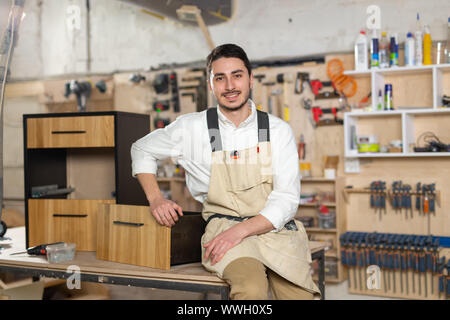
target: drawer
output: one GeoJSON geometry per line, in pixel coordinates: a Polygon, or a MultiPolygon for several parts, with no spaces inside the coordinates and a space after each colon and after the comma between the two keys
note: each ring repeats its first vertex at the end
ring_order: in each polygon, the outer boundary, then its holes
{"type": "Polygon", "coordinates": [[[201,261],[201,245],[200,241],[204,231],[205,223],[199,212],[184,212],[184,215],[174,227],[170,228],[159,225],[150,213],[148,206],[113,205],[107,204],[99,206],[97,218],[97,258],[99,259],[168,270],[171,265],[201,261]]]}
{"type": "Polygon", "coordinates": [[[95,251],[96,247],[96,217],[99,203],[114,203],[116,200],[78,200],[56,199],[30,199],[28,203],[28,226],[29,246],[34,246],[45,243],[51,243],[61,241],[78,244],[76,250],[83,251],[95,251]]]}
{"type": "Polygon", "coordinates": [[[114,147],[114,115],[108,116],[83,116],[65,117],[27,118],[27,148],[72,148],[95,147],[114,147]]]}

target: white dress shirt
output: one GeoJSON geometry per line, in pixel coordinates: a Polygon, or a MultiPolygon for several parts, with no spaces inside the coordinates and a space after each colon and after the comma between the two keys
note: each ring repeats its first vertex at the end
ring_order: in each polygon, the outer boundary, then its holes
{"type": "MultiPolygon", "coordinates": [[[[155,130],[133,144],[131,150],[133,176],[142,173],[157,173],[157,160],[172,158],[174,162],[184,167],[186,174],[186,184],[194,199],[202,203],[206,200],[209,186],[211,162],[211,149],[205,111],[192,113],[179,116],[176,120],[164,128],[155,130]]],[[[300,180],[297,149],[295,139],[291,127],[285,122],[279,118],[269,114],[270,132],[270,138],[272,154],[273,190],[269,195],[264,208],[260,213],[272,223],[277,232],[296,215],[300,197],[300,180]]],[[[240,150],[255,147],[258,142],[258,135],[256,109],[254,102],[249,100],[251,108],[251,115],[237,127],[218,110],[219,126],[223,150],[227,151],[240,150]]]]}

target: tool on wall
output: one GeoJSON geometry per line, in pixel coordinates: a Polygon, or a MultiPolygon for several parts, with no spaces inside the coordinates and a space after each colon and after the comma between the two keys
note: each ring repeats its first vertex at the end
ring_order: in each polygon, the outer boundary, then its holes
{"type": "Polygon", "coordinates": [[[177,113],[180,112],[180,104],[178,91],[178,87],[177,76],[176,72],[172,72],[169,76],[169,81],[171,89],[172,99],[171,98],[172,101],[173,111],[177,113]]]}
{"type": "Polygon", "coordinates": [[[349,282],[349,289],[356,290],[364,290],[367,279],[363,282],[360,272],[372,264],[380,267],[383,278],[383,289],[385,293],[400,294],[412,294],[425,297],[435,294],[434,281],[439,280],[439,294],[447,291],[448,279],[444,269],[450,267],[450,263],[446,264],[445,259],[439,257],[439,253],[442,247],[450,248],[450,237],[443,237],[405,234],[354,232],[349,231],[340,235],[341,255],[342,264],[347,267],[349,282]],[[412,283],[412,290],[410,290],[410,278],[412,283]],[[428,290],[431,282],[431,291],[428,290]]]}
{"type": "Polygon", "coordinates": [[[312,90],[310,82],[309,73],[303,72],[298,72],[296,76],[295,89],[295,94],[302,94],[306,85],[309,85],[311,89],[312,90]]]}
{"type": "Polygon", "coordinates": [[[169,102],[168,100],[164,100],[162,101],[155,101],[153,105],[153,110],[158,112],[165,111],[169,110],[169,102]]]}
{"type": "Polygon", "coordinates": [[[318,106],[312,106],[311,99],[307,98],[303,98],[303,105],[304,109],[312,112],[308,112],[308,117],[313,127],[316,128],[319,126],[334,125],[342,125],[344,120],[339,119],[337,115],[341,108],[322,108],[318,106]],[[332,114],[334,118],[321,118],[325,114],[332,114]]]}
{"type": "Polygon", "coordinates": [[[156,129],[163,128],[171,123],[170,118],[162,118],[156,117],[154,120],[154,126],[156,129]]]}
{"type": "Polygon", "coordinates": [[[301,134],[298,148],[298,152],[299,160],[303,160],[305,159],[306,151],[306,145],[304,140],[304,136],[305,135],[301,134]]]}
{"type": "Polygon", "coordinates": [[[376,210],[380,209],[386,210],[385,199],[387,196],[390,201],[389,201],[395,213],[396,213],[405,208],[406,218],[408,218],[408,213],[413,219],[412,197],[416,195],[415,209],[421,213],[436,214],[436,206],[440,206],[440,191],[436,191],[436,183],[428,184],[417,183],[415,191],[414,192],[410,184],[405,184],[401,181],[394,181],[388,191],[386,188],[386,183],[383,181],[372,181],[368,187],[364,188],[353,188],[353,186],[347,186],[343,189],[345,194],[354,193],[370,193],[370,207],[376,210]]]}
{"type": "Polygon", "coordinates": [[[144,82],[146,81],[146,77],[142,75],[139,73],[135,73],[130,76],[129,81],[130,81],[136,84],[141,84],[139,83],[144,82]]]}
{"type": "Polygon", "coordinates": [[[279,83],[283,84],[283,103],[284,113],[283,111],[284,119],[287,122],[291,121],[290,120],[289,108],[288,99],[288,84],[293,82],[291,78],[290,74],[284,74],[282,73],[277,75],[276,80],[277,78],[277,83],[279,83]]]}
{"type": "Polygon", "coordinates": [[[381,220],[382,212],[386,213],[386,198],[387,194],[386,187],[386,182],[384,181],[372,181],[369,188],[370,190],[370,207],[375,209],[375,212],[379,211],[380,215],[381,220]]]}
{"type": "Polygon", "coordinates": [[[166,73],[163,73],[156,75],[152,84],[156,94],[167,94],[169,91],[169,75],[166,73]]]}
{"type": "Polygon", "coordinates": [[[207,106],[207,92],[206,71],[203,69],[198,69],[194,68],[187,71],[189,73],[185,76],[181,78],[181,85],[178,86],[178,90],[181,92],[181,96],[191,96],[193,101],[196,105],[197,112],[203,111],[207,106]],[[191,91],[187,92],[184,90],[195,90],[195,92],[191,91]],[[189,82],[190,84],[186,86],[185,82],[189,82]],[[191,82],[195,81],[194,86],[191,82]]]}
{"type": "MultiPolygon", "coordinates": [[[[65,84],[65,91],[64,95],[67,99],[71,94],[75,94],[77,101],[77,107],[79,112],[86,112],[87,103],[91,95],[93,85],[91,81],[82,81],[72,80],[65,84]]],[[[105,93],[107,89],[106,84],[102,79],[95,84],[95,88],[97,88],[100,93],[105,93]]]]}
{"type": "Polygon", "coordinates": [[[344,69],[342,61],[339,59],[331,59],[327,64],[327,73],[333,84],[335,89],[340,93],[344,95],[348,98],[354,96],[357,91],[357,84],[355,80],[351,77],[347,75],[344,75],[344,69]]]}
{"type": "Polygon", "coordinates": [[[273,114],[272,97],[272,92],[271,87],[275,85],[275,82],[267,82],[262,84],[264,85],[262,86],[266,86],[267,92],[266,90],[266,94],[268,101],[267,100],[268,109],[268,113],[273,114]]]}
{"type": "Polygon", "coordinates": [[[257,75],[253,75],[253,78],[257,80],[257,83],[254,83],[253,87],[251,91],[251,98],[255,103],[257,109],[261,111],[262,109],[262,96],[261,92],[256,93],[256,88],[260,88],[262,80],[267,76],[264,74],[255,74],[257,75]]]}
{"type": "Polygon", "coordinates": [[[332,81],[323,81],[316,79],[315,80],[311,80],[310,83],[311,88],[316,100],[325,99],[335,99],[340,97],[340,96],[335,89],[332,81]],[[325,87],[331,87],[332,90],[328,91],[320,91],[325,87]]]}

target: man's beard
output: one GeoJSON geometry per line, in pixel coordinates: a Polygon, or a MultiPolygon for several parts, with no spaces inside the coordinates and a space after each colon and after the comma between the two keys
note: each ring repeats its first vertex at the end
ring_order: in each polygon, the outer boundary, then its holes
{"type": "Polygon", "coordinates": [[[248,94],[245,100],[242,104],[237,107],[234,108],[230,107],[224,105],[219,103],[219,106],[228,111],[232,111],[231,112],[240,110],[243,106],[247,104],[249,100],[249,94],[248,94]]]}

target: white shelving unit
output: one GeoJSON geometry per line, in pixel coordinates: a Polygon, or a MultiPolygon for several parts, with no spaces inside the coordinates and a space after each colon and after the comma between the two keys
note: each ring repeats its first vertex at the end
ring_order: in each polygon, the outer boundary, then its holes
{"type": "MultiPolygon", "coordinates": [[[[433,105],[415,106],[408,107],[408,104],[396,106],[396,110],[367,112],[357,111],[344,113],[345,158],[421,157],[450,157],[450,152],[441,152],[425,153],[413,152],[412,148],[419,134],[418,130],[426,130],[433,131],[434,127],[429,117],[434,121],[446,121],[450,127],[450,108],[441,108],[441,103],[444,93],[444,73],[450,74],[450,64],[410,67],[400,67],[384,69],[373,69],[366,71],[346,71],[345,74],[350,75],[356,78],[371,77],[371,93],[377,93],[380,89],[384,94],[384,87],[387,79],[412,76],[414,80],[421,76],[432,79],[432,95],[430,99],[433,105]],[[380,136],[390,131],[391,140],[402,140],[403,150],[397,153],[358,153],[355,143],[352,149],[352,127],[354,127],[354,136],[370,133],[360,131],[369,130],[371,125],[374,130],[373,134],[380,133],[380,136]]],[[[408,95],[424,96],[428,94],[429,83],[422,83],[428,87],[424,89],[413,86],[408,87],[406,82],[400,93],[404,96],[403,101],[407,101],[408,95]]],[[[377,106],[377,94],[372,94],[372,106],[377,106]]],[[[448,87],[450,83],[446,83],[445,87],[448,87]]]]}
{"type": "MultiPolygon", "coordinates": [[[[385,78],[389,76],[401,76],[425,74],[431,74],[432,78],[433,96],[433,103],[432,108],[435,109],[439,107],[442,100],[443,93],[443,73],[450,72],[450,64],[442,64],[438,65],[417,66],[411,67],[398,67],[379,69],[372,69],[365,71],[356,71],[358,70],[345,71],[344,74],[357,78],[364,77],[371,77],[372,106],[377,106],[377,97],[380,89],[384,93],[385,78]]],[[[425,108],[432,106],[423,106],[425,108]]]]}

